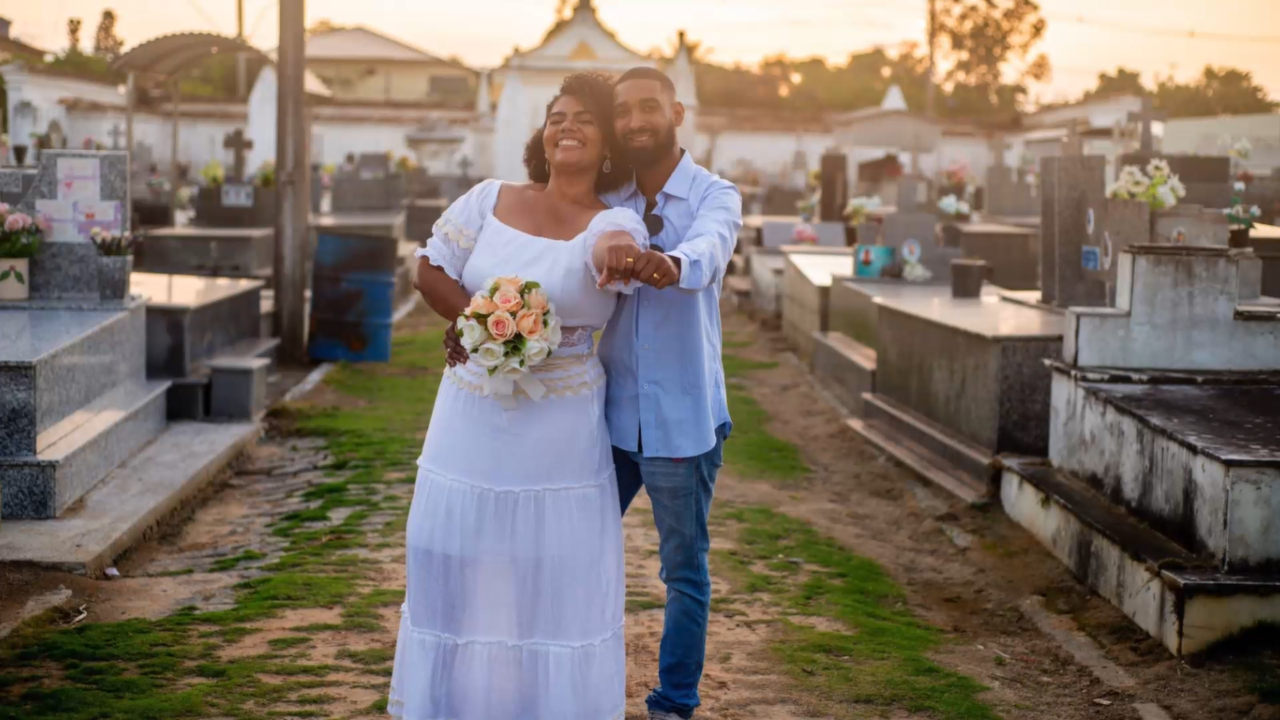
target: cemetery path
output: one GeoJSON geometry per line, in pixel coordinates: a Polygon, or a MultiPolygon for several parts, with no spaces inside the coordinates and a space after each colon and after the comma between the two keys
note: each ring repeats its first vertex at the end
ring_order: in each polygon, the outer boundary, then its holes
{"type": "MultiPolygon", "coordinates": [[[[1108,606],[1088,597],[1052,559],[997,512],[958,508],[862,443],[823,401],[774,336],[733,313],[726,314],[726,368],[735,423],[713,509],[713,604],[701,717],[726,720],[806,718],[932,718],[947,720],[1002,718],[1136,718],[1135,701],[1157,701],[1178,718],[1280,718],[1257,694],[1280,695],[1274,684],[1259,680],[1272,664],[1251,668],[1226,656],[1194,668],[1171,659],[1108,606]],[[1108,654],[1136,679],[1136,686],[1120,691],[1102,684],[1021,614],[1020,602],[1042,593],[1050,610],[1073,616],[1102,640],[1108,654]]],[[[35,595],[58,604],[0,641],[0,720],[133,720],[137,718],[354,718],[383,716],[404,579],[403,534],[421,436],[440,376],[440,325],[420,309],[398,328],[392,364],[339,368],[298,403],[273,413],[268,433],[188,517],[120,560],[121,579],[101,581],[1,567],[0,610],[7,613],[35,595]]],[[[627,558],[628,720],[644,720],[643,698],[655,681],[665,593],[658,576],[657,535],[643,494],[624,521],[627,558]]]]}

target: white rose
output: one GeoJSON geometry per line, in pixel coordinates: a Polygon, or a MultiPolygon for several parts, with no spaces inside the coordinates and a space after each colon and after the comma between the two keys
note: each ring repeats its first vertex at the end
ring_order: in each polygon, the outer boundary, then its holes
{"type": "Polygon", "coordinates": [[[525,348],[524,355],[527,365],[532,366],[542,362],[550,355],[551,349],[547,342],[541,339],[527,341],[525,348]]]}
{"type": "Polygon", "coordinates": [[[1233,184],[1233,190],[1238,193],[1243,193],[1246,189],[1246,184],[1242,181],[1235,181],[1233,184]]]}
{"type": "Polygon", "coordinates": [[[1154,159],[1147,165],[1147,174],[1154,178],[1164,177],[1170,174],[1171,170],[1168,162],[1162,159],[1154,159]]]}
{"type": "Polygon", "coordinates": [[[562,338],[562,331],[560,318],[553,315],[551,320],[547,325],[543,337],[550,349],[558,348],[562,338]]]}
{"type": "Polygon", "coordinates": [[[1186,190],[1185,186],[1175,174],[1168,179],[1168,186],[1176,197],[1180,199],[1186,197],[1186,190]]]}
{"type": "Polygon", "coordinates": [[[470,352],[475,350],[482,342],[486,337],[486,331],[476,320],[469,318],[460,318],[456,321],[456,327],[461,341],[465,348],[470,352]]]}
{"type": "Polygon", "coordinates": [[[482,368],[489,369],[497,368],[503,364],[505,357],[505,349],[502,344],[491,342],[486,342],[479,346],[476,350],[471,353],[470,359],[472,363],[482,368]]]}
{"type": "Polygon", "coordinates": [[[1260,217],[1262,213],[1260,207],[1255,205],[1250,208],[1250,215],[1253,217],[1260,217]]]}
{"type": "Polygon", "coordinates": [[[965,201],[961,201],[957,203],[956,209],[960,215],[967,215],[971,213],[971,209],[969,204],[965,201]]]}
{"type": "Polygon", "coordinates": [[[521,374],[525,372],[525,368],[521,367],[521,357],[517,356],[512,356],[505,359],[498,368],[499,373],[512,376],[521,374]]]}
{"type": "Polygon", "coordinates": [[[1162,185],[1156,189],[1156,198],[1165,209],[1171,208],[1177,205],[1177,198],[1172,189],[1166,185],[1162,185]]]}

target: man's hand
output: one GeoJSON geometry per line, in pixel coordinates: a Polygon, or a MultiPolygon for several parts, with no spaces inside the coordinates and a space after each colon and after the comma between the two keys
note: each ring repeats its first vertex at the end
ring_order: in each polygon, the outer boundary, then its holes
{"type": "Polygon", "coordinates": [[[458,365],[465,365],[469,358],[468,354],[461,342],[457,334],[456,325],[451,323],[446,330],[444,336],[444,344],[447,356],[446,360],[449,367],[454,367],[458,365]]]}
{"type": "Polygon", "coordinates": [[[680,278],[680,269],[678,259],[654,250],[648,250],[643,252],[634,264],[635,268],[634,275],[638,280],[659,290],[678,283],[680,278]]]}

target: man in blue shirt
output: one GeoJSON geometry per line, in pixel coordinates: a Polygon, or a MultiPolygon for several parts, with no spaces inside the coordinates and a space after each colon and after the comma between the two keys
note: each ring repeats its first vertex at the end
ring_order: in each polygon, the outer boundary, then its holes
{"type": "Polygon", "coordinates": [[[624,74],[615,85],[615,129],[635,170],[635,181],[602,199],[612,207],[627,207],[642,215],[650,234],[651,248],[629,262],[630,276],[648,285],[623,296],[602,337],[599,354],[607,372],[606,412],[613,448],[623,513],[643,484],[650,498],[660,539],[661,576],[667,587],[664,631],[659,653],[659,684],[647,699],[651,720],[689,719],[699,704],[698,687],[703,670],[711,588],[707,557],[710,545],[707,522],[723,445],[731,430],[721,355],[720,291],[741,225],[741,197],[735,186],[699,166],[677,143],[676,132],[686,114],[670,78],[653,68],[636,68],[624,74]]]}

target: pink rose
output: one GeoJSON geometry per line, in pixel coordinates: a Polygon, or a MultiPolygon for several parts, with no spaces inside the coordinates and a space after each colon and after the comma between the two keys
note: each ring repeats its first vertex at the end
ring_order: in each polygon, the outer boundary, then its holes
{"type": "Polygon", "coordinates": [[[500,290],[506,289],[518,293],[524,282],[517,276],[503,276],[495,279],[494,282],[500,290]]]}
{"type": "Polygon", "coordinates": [[[541,336],[544,330],[542,312],[529,309],[520,312],[516,317],[516,326],[521,335],[529,339],[536,339],[541,336]]]}
{"type": "Polygon", "coordinates": [[[525,298],[525,306],[529,309],[535,311],[540,314],[545,313],[549,308],[549,301],[545,293],[540,289],[534,289],[527,294],[525,298]]]}
{"type": "Polygon", "coordinates": [[[517,331],[516,323],[512,316],[508,313],[503,311],[498,311],[491,315],[487,321],[487,328],[491,336],[498,342],[504,342],[514,337],[517,331]]]}
{"type": "Polygon", "coordinates": [[[0,202],[0,215],[7,214],[9,211],[11,206],[6,203],[0,202]]]}
{"type": "Polygon", "coordinates": [[[8,232],[16,232],[20,230],[24,227],[23,216],[21,213],[10,215],[5,219],[4,226],[4,230],[8,232]]]}
{"type": "Polygon", "coordinates": [[[492,299],[499,310],[513,314],[520,310],[523,306],[523,302],[518,292],[509,288],[501,288],[494,294],[492,299]]]}
{"type": "Polygon", "coordinates": [[[492,314],[498,310],[497,305],[488,297],[478,292],[471,300],[470,306],[464,311],[468,316],[483,315],[488,315],[492,314]]]}

